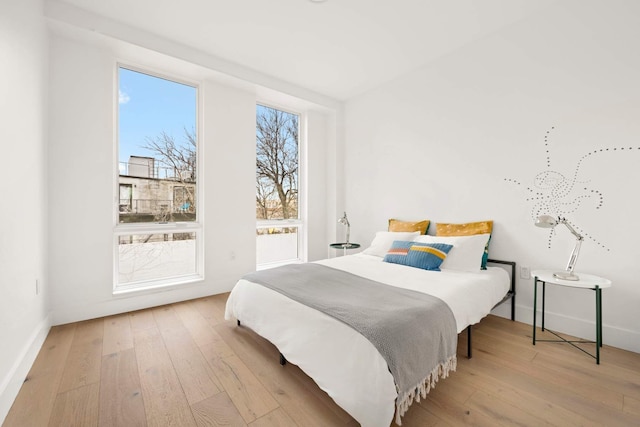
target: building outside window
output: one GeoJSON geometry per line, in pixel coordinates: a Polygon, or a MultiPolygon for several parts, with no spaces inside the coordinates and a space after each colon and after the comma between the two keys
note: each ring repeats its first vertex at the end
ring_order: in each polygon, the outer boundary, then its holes
{"type": "Polygon", "coordinates": [[[191,282],[202,279],[202,226],[199,213],[198,152],[198,88],[194,85],[124,66],[118,66],[118,99],[117,159],[118,163],[116,221],[114,236],[114,290],[118,292],[191,282]]]}

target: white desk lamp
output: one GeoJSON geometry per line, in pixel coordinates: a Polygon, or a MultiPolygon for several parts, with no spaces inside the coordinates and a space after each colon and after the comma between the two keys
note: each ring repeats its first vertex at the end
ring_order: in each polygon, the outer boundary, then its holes
{"type": "Polygon", "coordinates": [[[347,218],[347,216],[346,212],[344,212],[343,217],[339,219],[338,218],[338,223],[343,225],[346,226],[346,244],[348,247],[350,235],[350,224],[347,218]]]}
{"type": "Polygon", "coordinates": [[[584,239],[568,222],[565,218],[561,217],[555,218],[549,215],[541,215],[536,218],[535,225],[542,228],[553,228],[559,224],[564,224],[576,238],[576,243],[571,255],[565,271],[553,273],[554,277],[559,279],[573,281],[579,281],[579,276],[573,273],[574,269],[582,242],[584,239]]]}

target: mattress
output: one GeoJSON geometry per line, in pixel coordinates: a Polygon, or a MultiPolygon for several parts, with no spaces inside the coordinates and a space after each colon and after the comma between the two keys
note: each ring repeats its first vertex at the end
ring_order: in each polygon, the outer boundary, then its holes
{"type": "MultiPolygon", "coordinates": [[[[274,344],[290,363],[297,365],[319,385],[340,406],[365,427],[388,427],[393,419],[397,394],[393,378],[383,358],[369,341],[345,324],[325,314],[296,302],[275,291],[243,279],[236,284],[228,299],[225,314],[226,319],[234,318],[274,344]]],[[[458,334],[468,326],[479,322],[508,293],[510,280],[505,269],[493,267],[477,272],[465,272],[449,270],[431,271],[383,262],[380,257],[361,254],[355,254],[316,262],[330,267],[342,270],[390,285],[426,293],[442,299],[451,309],[454,315],[458,334]]]]}

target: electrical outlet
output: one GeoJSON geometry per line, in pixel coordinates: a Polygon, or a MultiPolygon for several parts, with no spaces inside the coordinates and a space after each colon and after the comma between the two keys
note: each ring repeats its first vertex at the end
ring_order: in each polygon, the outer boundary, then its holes
{"type": "Polygon", "coordinates": [[[520,270],[520,278],[523,279],[530,279],[530,268],[528,267],[521,267],[520,270]]]}

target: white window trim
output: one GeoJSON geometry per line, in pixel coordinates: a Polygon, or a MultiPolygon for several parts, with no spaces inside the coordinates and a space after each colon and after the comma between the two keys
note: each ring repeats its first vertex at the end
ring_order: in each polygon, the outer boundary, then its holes
{"type": "Polygon", "coordinates": [[[114,120],[113,127],[114,131],[113,160],[115,167],[113,179],[113,296],[149,292],[204,281],[204,262],[205,258],[204,249],[204,184],[205,180],[204,161],[204,148],[203,113],[204,109],[201,83],[161,72],[148,67],[135,66],[123,61],[116,61],[114,69],[114,120]],[[196,88],[196,133],[197,140],[196,153],[197,161],[196,166],[197,174],[196,191],[197,197],[195,222],[154,223],[120,224],[119,219],[119,122],[119,68],[123,68],[196,88]],[[119,253],[118,249],[119,237],[123,235],[140,234],[184,233],[193,232],[196,236],[196,264],[195,273],[157,279],[132,282],[123,285],[119,284],[119,253]]]}
{"type": "Polygon", "coordinates": [[[298,163],[298,219],[282,219],[256,220],[256,229],[261,228],[282,228],[293,227],[298,228],[298,257],[293,259],[285,260],[277,262],[257,264],[256,269],[261,270],[289,264],[307,262],[308,258],[308,249],[307,245],[308,239],[307,189],[307,113],[259,99],[256,102],[256,107],[259,105],[270,108],[276,109],[287,113],[297,115],[299,128],[298,133],[298,163]]]}

